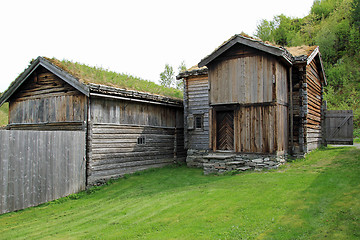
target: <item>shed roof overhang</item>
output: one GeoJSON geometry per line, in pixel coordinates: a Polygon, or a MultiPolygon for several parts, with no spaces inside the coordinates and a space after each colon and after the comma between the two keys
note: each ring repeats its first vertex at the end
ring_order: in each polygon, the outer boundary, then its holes
{"type": "Polygon", "coordinates": [[[45,68],[73,87],[88,97],[90,92],[88,86],[82,83],[72,75],[60,68],[54,65],[49,61],[44,58],[39,56],[38,58],[34,60],[28,68],[16,78],[16,79],[3,94],[0,98],[0,106],[5,102],[9,100],[9,99],[16,91],[25,81],[37,68],[41,66],[45,68]]]}
{"type": "Polygon", "coordinates": [[[321,69],[320,70],[320,76],[325,85],[327,85],[327,81],[323,64],[320,51],[318,45],[311,53],[310,55],[303,55],[295,56],[293,60],[293,63],[294,65],[299,64],[304,64],[309,65],[313,60],[317,58],[321,69]]]}
{"type": "Polygon", "coordinates": [[[273,55],[282,59],[286,64],[290,66],[292,65],[292,61],[291,56],[285,49],[270,45],[260,41],[240,35],[237,34],[224,43],[218,48],[208,56],[201,60],[197,67],[201,67],[206,66],[213,61],[236,44],[241,44],[264,52],[273,55]]]}

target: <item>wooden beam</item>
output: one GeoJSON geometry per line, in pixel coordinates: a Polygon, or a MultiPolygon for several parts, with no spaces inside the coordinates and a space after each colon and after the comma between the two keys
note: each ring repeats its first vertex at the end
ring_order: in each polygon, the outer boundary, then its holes
{"type": "Polygon", "coordinates": [[[293,116],[294,118],[293,100],[293,94],[292,77],[292,67],[289,68],[289,73],[290,97],[290,138],[291,147],[290,149],[292,155],[294,151],[294,121],[293,116]]]}

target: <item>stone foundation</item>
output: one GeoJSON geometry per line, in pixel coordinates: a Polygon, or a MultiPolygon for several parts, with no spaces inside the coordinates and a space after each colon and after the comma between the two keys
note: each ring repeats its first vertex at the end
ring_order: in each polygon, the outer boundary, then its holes
{"type": "Polygon", "coordinates": [[[208,156],[209,151],[207,150],[197,150],[189,149],[187,152],[187,156],[186,160],[187,166],[191,167],[202,168],[203,168],[203,164],[209,162],[204,158],[207,154],[208,156]]]}
{"type": "Polygon", "coordinates": [[[211,174],[219,174],[224,173],[230,171],[240,171],[252,170],[259,171],[263,169],[276,169],[281,165],[286,162],[287,155],[276,155],[254,154],[230,153],[225,152],[221,153],[209,153],[209,151],[203,150],[188,150],[187,163],[188,167],[195,167],[204,168],[204,175],[211,174]]]}

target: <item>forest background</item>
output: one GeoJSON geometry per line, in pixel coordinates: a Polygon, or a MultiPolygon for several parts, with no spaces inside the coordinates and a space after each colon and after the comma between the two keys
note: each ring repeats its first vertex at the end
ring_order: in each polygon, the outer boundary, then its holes
{"type": "Polygon", "coordinates": [[[264,41],[272,42],[282,46],[318,45],[321,52],[328,84],[325,89],[324,98],[327,102],[328,109],[333,110],[353,110],[354,114],[354,137],[360,137],[360,31],[360,0],[315,0],[309,14],[302,18],[293,18],[282,14],[274,17],[271,21],[263,19],[257,27],[255,36],[264,41]]]}

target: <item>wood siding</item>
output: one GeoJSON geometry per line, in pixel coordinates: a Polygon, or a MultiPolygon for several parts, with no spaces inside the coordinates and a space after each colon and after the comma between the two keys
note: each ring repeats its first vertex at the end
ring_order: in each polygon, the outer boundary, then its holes
{"type": "Polygon", "coordinates": [[[270,154],[287,152],[288,127],[287,114],[287,107],[279,105],[280,106],[259,106],[241,107],[236,111],[235,122],[235,148],[236,152],[251,153],[270,153],[270,154]]]}
{"type": "Polygon", "coordinates": [[[244,46],[234,46],[209,65],[210,97],[210,104],[214,109],[211,113],[211,139],[210,143],[213,150],[219,150],[217,145],[218,143],[218,124],[216,116],[220,113],[219,109],[233,106],[235,110],[234,126],[235,130],[234,138],[235,144],[235,152],[247,153],[284,154],[288,152],[288,98],[289,94],[288,77],[288,69],[280,60],[273,56],[244,46]]]}
{"type": "Polygon", "coordinates": [[[35,72],[31,74],[28,78],[11,98],[9,105],[9,123],[10,128],[31,129],[42,129],[42,125],[47,125],[46,129],[49,130],[54,129],[74,130],[74,128],[84,128],[84,122],[86,119],[86,97],[69,85],[55,75],[42,68],[38,68],[35,72]]]}
{"type": "Polygon", "coordinates": [[[174,128],[122,125],[118,124],[94,124],[92,127],[92,139],[91,148],[92,156],[88,168],[88,184],[92,185],[98,182],[102,182],[112,178],[117,178],[125,174],[154,167],[160,167],[169,164],[174,163],[174,157],[176,146],[176,133],[174,128]],[[145,144],[138,144],[138,138],[145,138],[145,144]]]}
{"type": "Polygon", "coordinates": [[[293,104],[293,133],[294,145],[292,151],[294,155],[302,156],[308,152],[321,146],[323,140],[322,123],[324,116],[322,108],[323,83],[321,79],[319,59],[315,58],[308,64],[304,63],[295,65],[293,68],[293,72],[292,76],[293,80],[293,92],[292,96],[293,104]]]}
{"type": "Polygon", "coordinates": [[[270,102],[278,101],[283,103],[287,103],[288,90],[287,87],[287,69],[276,58],[245,47],[241,48],[235,50],[237,54],[232,54],[231,57],[227,56],[220,58],[222,61],[217,60],[209,66],[210,96],[210,104],[222,104],[233,103],[246,104],[270,102]]]}
{"type": "Polygon", "coordinates": [[[86,168],[85,155],[85,132],[81,131],[53,131],[49,132],[43,131],[0,130],[0,214],[38,205],[85,189],[86,168]]]}
{"type": "Polygon", "coordinates": [[[179,108],[160,105],[143,103],[139,102],[112,99],[108,98],[91,98],[90,103],[91,101],[91,121],[94,123],[103,123],[126,124],[139,125],[143,126],[176,127],[183,128],[183,120],[177,119],[177,115],[184,111],[179,108]]]}
{"type": "Polygon", "coordinates": [[[322,94],[323,90],[320,78],[319,68],[316,59],[315,59],[309,63],[306,68],[306,81],[307,103],[307,108],[308,110],[306,120],[307,120],[306,129],[306,136],[307,150],[308,152],[321,146],[322,142],[322,131],[321,127],[322,117],[322,94]]]}
{"type": "Polygon", "coordinates": [[[208,75],[199,75],[201,76],[196,76],[185,79],[185,94],[184,109],[186,118],[184,123],[185,125],[185,144],[186,148],[191,149],[199,149],[204,150],[209,148],[209,104],[208,75]],[[188,123],[192,117],[194,120],[193,116],[202,116],[203,124],[202,129],[189,128],[188,123]]]}
{"type": "Polygon", "coordinates": [[[160,167],[178,161],[185,161],[185,156],[183,130],[183,110],[180,108],[151,104],[120,100],[115,100],[104,98],[90,98],[91,105],[90,114],[91,118],[88,136],[88,184],[93,185],[110,179],[119,177],[125,174],[154,167],[160,167]]]}

